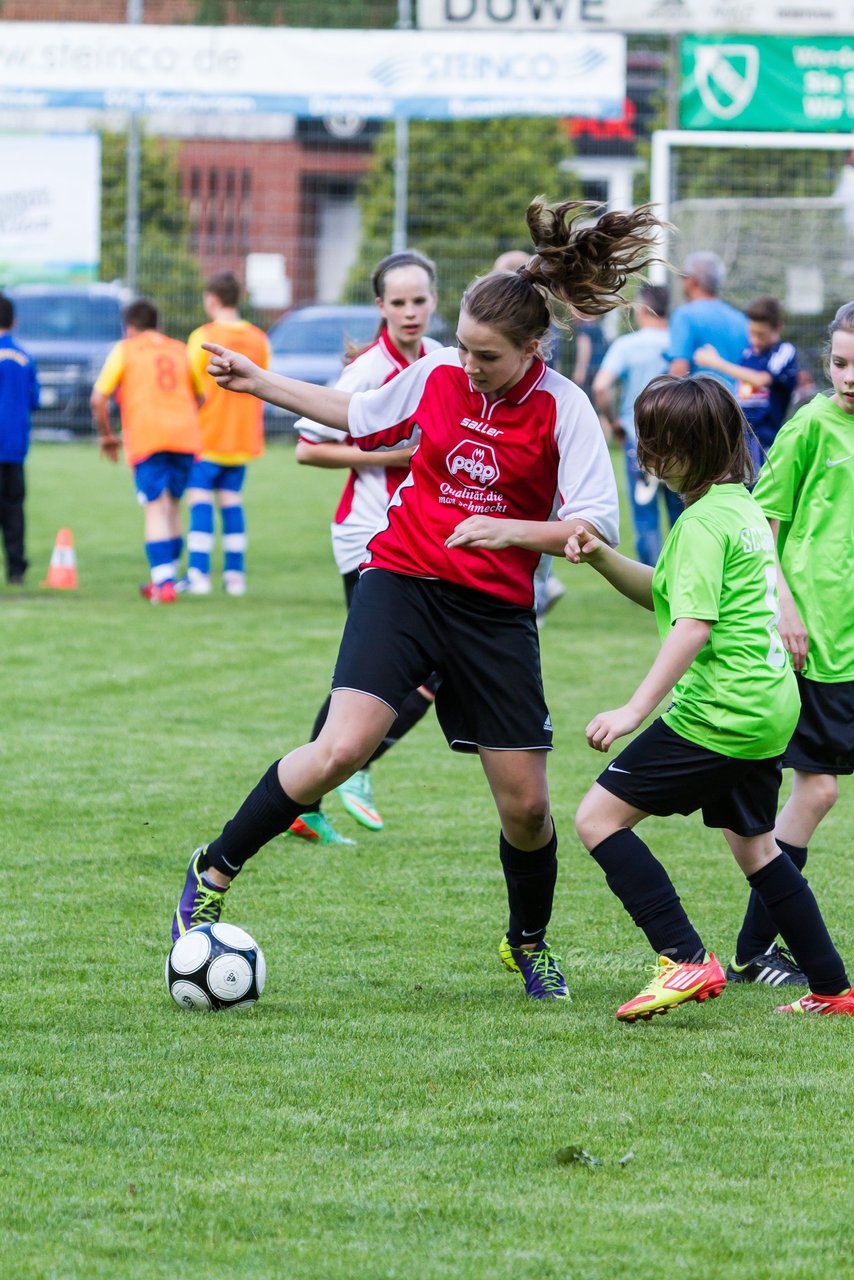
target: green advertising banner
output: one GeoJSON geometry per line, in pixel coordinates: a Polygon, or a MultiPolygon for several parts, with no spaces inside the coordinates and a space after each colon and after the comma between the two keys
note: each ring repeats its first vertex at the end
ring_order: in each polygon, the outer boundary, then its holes
{"type": "Polygon", "coordinates": [[[680,123],[682,128],[772,131],[844,132],[854,128],[854,37],[747,37],[736,35],[710,38],[684,37],[681,43],[680,123]]]}

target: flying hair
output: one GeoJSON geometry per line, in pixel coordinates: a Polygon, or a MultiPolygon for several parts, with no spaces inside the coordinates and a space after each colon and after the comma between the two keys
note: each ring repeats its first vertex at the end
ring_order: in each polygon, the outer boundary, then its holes
{"type": "Polygon", "coordinates": [[[580,314],[601,315],[626,302],[622,291],[629,279],[658,259],[655,250],[654,235],[664,225],[653,215],[651,206],[645,205],[631,212],[606,212],[592,225],[578,226],[579,221],[588,219],[601,208],[587,202],[569,201],[551,207],[539,196],[528,205],[526,218],[534,248],[533,257],[516,272],[496,272],[476,280],[465,292],[461,306],[473,319],[497,329],[518,347],[544,336],[552,321],[552,303],[562,303],[571,318],[580,314]]]}

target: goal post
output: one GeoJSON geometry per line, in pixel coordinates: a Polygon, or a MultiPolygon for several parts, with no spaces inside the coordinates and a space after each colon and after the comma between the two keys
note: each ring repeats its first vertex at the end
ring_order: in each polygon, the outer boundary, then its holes
{"type": "MultiPolygon", "coordinates": [[[[660,256],[676,271],[692,250],[714,250],[727,267],[726,298],[742,308],[760,293],[778,297],[787,313],[787,335],[799,346],[804,364],[820,376],[820,352],[827,324],[840,304],[854,299],[854,166],[849,162],[854,146],[853,134],[664,130],[653,134],[651,160],[651,198],[659,217],[671,225],[660,237],[660,256]]],[[[668,280],[668,266],[657,262],[649,274],[659,284],[668,280]]]]}

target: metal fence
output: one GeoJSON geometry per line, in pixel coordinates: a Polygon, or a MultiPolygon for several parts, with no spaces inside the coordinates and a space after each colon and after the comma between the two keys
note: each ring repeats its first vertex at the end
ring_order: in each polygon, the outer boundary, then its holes
{"type": "Polygon", "coordinates": [[[854,298],[854,179],[850,135],[746,134],[695,134],[686,132],[660,133],[655,142],[654,194],[675,229],[667,241],[667,257],[677,268],[693,250],[712,250],[721,256],[727,271],[725,296],[742,309],[760,295],[772,295],[782,303],[786,316],[786,335],[798,347],[801,364],[820,384],[824,379],[822,355],[828,324],[840,305],[854,298]]]}

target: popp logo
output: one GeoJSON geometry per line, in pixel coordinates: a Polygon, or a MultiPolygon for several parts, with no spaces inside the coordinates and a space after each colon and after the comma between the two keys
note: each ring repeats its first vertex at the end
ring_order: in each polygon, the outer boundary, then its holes
{"type": "Polygon", "coordinates": [[[447,456],[446,463],[451,475],[455,477],[460,473],[464,474],[468,484],[483,487],[488,487],[494,484],[499,476],[499,468],[493,448],[477,441],[463,440],[447,456]]]}

